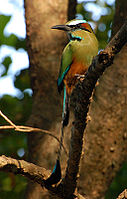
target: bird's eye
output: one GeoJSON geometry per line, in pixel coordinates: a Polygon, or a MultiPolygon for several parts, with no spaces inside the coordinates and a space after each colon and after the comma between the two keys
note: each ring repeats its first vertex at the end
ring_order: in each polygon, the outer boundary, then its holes
{"type": "Polygon", "coordinates": [[[81,24],[77,24],[76,27],[77,28],[81,28],[81,24]]]}

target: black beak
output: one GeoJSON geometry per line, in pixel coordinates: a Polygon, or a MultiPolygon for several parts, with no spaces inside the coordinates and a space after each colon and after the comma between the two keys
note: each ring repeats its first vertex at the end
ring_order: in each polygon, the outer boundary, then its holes
{"type": "Polygon", "coordinates": [[[73,29],[67,25],[57,25],[52,27],[51,28],[51,29],[55,29],[67,31],[71,31],[73,29]]]}

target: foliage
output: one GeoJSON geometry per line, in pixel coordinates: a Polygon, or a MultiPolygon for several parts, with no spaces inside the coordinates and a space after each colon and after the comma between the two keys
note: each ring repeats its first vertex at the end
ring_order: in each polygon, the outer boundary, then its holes
{"type": "MultiPolygon", "coordinates": [[[[10,118],[13,122],[19,125],[21,124],[24,125],[28,118],[29,117],[32,104],[32,98],[29,94],[26,89],[30,88],[30,82],[29,78],[28,69],[26,69],[19,72],[17,76],[16,74],[14,80],[15,87],[19,89],[21,94],[16,97],[13,97],[8,95],[4,95],[0,100],[0,110],[2,110],[6,116],[10,118]]],[[[4,154],[18,159],[19,158],[25,159],[27,155],[27,147],[26,134],[18,133],[17,133],[12,130],[7,130],[9,131],[2,131],[0,134],[0,138],[1,142],[0,147],[0,155],[4,154]]],[[[26,180],[24,177],[20,176],[15,176],[15,175],[2,172],[0,172],[0,196],[2,199],[7,198],[19,198],[17,199],[23,198],[23,194],[26,186],[26,180]]],[[[4,34],[4,30],[6,26],[9,22],[12,16],[8,16],[0,15],[0,46],[4,45],[13,47],[16,51],[20,48],[26,49],[26,43],[25,39],[21,39],[16,36],[17,35],[12,34],[8,37],[4,34]]],[[[8,71],[12,62],[12,60],[10,56],[5,56],[1,64],[3,65],[5,69],[3,73],[1,75],[2,77],[6,77],[8,75],[8,71]]],[[[8,125],[6,121],[2,118],[0,118],[0,124],[4,125],[8,125]]]]}
{"type": "Polygon", "coordinates": [[[26,181],[24,177],[20,176],[17,176],[11,173],[12,174],[8,174],[4,172],[0,172],[0,179],[2,179],[2,181],[0,181],[0,195],[2,199],[5,198],[15,199],[18,198],[23,198],[24,193],[26,185],[26,181]]]}
{"type": "Polygon", "coordinates": [[[11,17],[11,16],[0,15],[0,28],[1,26],[0,31],[0,45],[6,45],[14,47],[16,49],[22,48],[26,49],[26,43],[24,39],[19,39],[16,35],[12,34],[8,37],[6,35],[5,37],[4,30],[8,22],[10,21],[11,17]]]}

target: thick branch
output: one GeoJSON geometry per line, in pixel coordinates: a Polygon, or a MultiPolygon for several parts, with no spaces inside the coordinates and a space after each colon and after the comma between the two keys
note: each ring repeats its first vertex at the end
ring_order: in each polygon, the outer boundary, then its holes
{"type": "Polygon", "coordinates": [[[113,62],[114,57],[121,49],[127,41],[127,21],[126,21],[119,31],[110,42],[107,46],[99,55],[94,58],[92,63],[88,70],[88,71],[84,80],[84,81],[79,83],[76,87],[74,94],[75,107],[74,112],[75,116],[75,120],[73,123],[72,131],[70,148],[69,157],[68,163],[66,171],[66,175],[61,185],[64,187],[64,194],[67,195],[72,196],[74,192],[77,185],[77,176],[79,169],[79,163],[82,151],[83,135],[87,122],[87,114],[89,109],[90,99],[92,95],[93,90],[95,87],[97,81],[107,67],[111,65],[113,62]]]}
{"type": "Polygon", "coordinates": [[[127,189],[125,189],[118,197],[117,199],[127,199],[127,189]]]}
{"type": "Polygon", "coordinates": [[[0,157],[0,171],[12,172],[12,173],[16,174],[20,174],[40,184],[42,185],[40,186],[44,186],[44,180],[49,176],[50,172],[43,168],[38,166],[31,163],[29,163],[23,160],[17,160],[3,155],[1,156],[0,157]]]}
{"type": "MultiPolygon", "coordinates": [[[[51,174],[49,171],[44,168],[43,168],[32,163],[27,162],[23,160],[19,160],[11,158],[12,157],[6,157],[5,155],[1,155],[3,156],[0,156],[0,171],[2,171],[11,172],[15,174],[19,174],[24,176],[28,178],[28,179],[33,181],[39,184],[43,187],[47,188],[50,192],[51,194],[55,194],[57,196],[56,198],[62,197],[62,193],[57,190],[57,187],[46,186],[45,181],[51,174]]],[[[84,197],[79,194],[77,194],[77,199],[83,198],[85,199],[84,197]]]]}

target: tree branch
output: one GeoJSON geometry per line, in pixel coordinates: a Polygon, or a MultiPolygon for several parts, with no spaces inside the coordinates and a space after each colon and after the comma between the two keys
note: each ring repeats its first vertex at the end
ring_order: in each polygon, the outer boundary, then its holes
{"type": "Polygon", "coordinates": [[[89,108],[90,100],[97,81],[101,75],[102,75],[106,68],[110,66],[113,62],[114,57],[121,49],[127,41],[127,20],[118,32],[113,38],[104,50],[101,52],[94,58],[92,63],[88,70],[88,71],[83,82],[79,82],[76,87],[73,93],[73,101],[75,102],[74,106],[74,110],[75,120],[74,120],[72,129],[70,146],[68,163],[66,171],[66,175],[62,182],[60,186],[63,186],[64,194],[64,195],[68,195],[69,198],[71,198],[74,192],[77,185],[77,175],[79,171],[79,164],[82,150],[83,138],[84,131],[86,127],[87,123],[87,115],[89,108]]]}
{"type": "MultiPolygon", "coordinates": [[[[11,125],[9,126],[0,126],[1,131],[2,130],[9,129],[14,129],[15,131],[29,133],[36,132],[40,132],[50,136],[54,138],[60,143],[60,141],[53,133],[48,131],[49,130],[38,129],[40,128],[35,128],[27,126],[15,125],[7,116],[3,114],[1,110],[0,111],[0,115],[11,125]]],[[[62,143],[62,146],[66,155],[68,155],[68,154],[66,150],[66,149],[62,143]]]]}
{"type": "MultiPolygon", "coordinates": [[[[11,172],[17,175],[18,174],[22,175],[30,180],[31,180],[39,184],[43,187],[45,187],[52,193],[52,192],[57,195],[60,196],[62,195],[58,192],[56,187],[47,187],[45,185],[45,181],[50,174],[50,172],[43,168],[33,164],[34,163],[29,163],[23,160],[17,160],[3,155],[1,156],[0,157],[0,171],[11,172]]],[[[118,199],[122,199],[127,198],[127,190],[125,189],[118,197],[118,199]]],[[[77,195],[75,199],[86,199],[83,196],[77,193],[76,195],[77,195]]]]}
{"type": "MultiPolygon", "coordinates": [[[[18,174],[22,175],[31,180],[39,184],[43,187],[47,188],[51,193],[52,194],[54,194],[61,198],[62,196],[62,195],[59,191],[58,193],[57,187],[46,186],[45,181],[51,174],[49,171],[44,168],[43,168],[32,163],[27,162],[23,160],[19,160],[11,158],[12,157],[6,157],[5,155],[1,155],[3,156],[0,156],[0,171],[11,172],[17,175],[18,174]]],[[[85,199],[84,197],[79,194],[77,195],[77,199],[85,199]]]]}
{"type": "Polygon", "coordinates": [[[12,172],[12,173],[16,174],[20,174],[38,183],[42,186],[44,186],[44,181],[50,174],[50,172],[43,168],[33,164],[34,163],[29,163],[23,160],[17,160],[3,155],[1,156],[0,157],[0,171],[12,172]]]}
{"type": "Polygon", "coordinates": [[[117,199],[127,199],[127,189],[125,189],[118,197],[117,199]]]}

